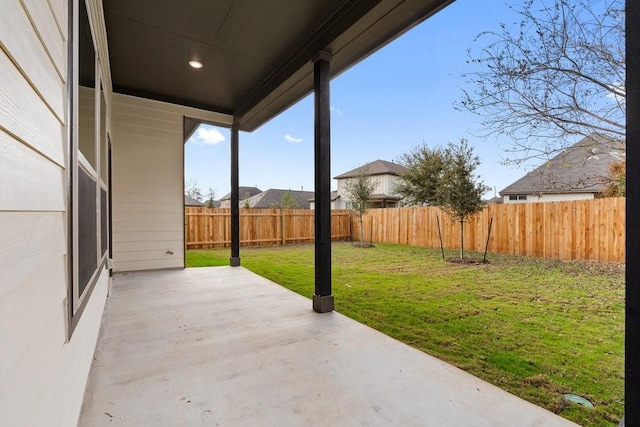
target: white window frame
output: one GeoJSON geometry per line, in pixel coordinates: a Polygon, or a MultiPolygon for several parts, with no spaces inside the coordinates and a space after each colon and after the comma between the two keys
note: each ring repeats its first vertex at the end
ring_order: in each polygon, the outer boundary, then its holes
{"type": "MultiPolygon", "coordinates": [[[[69,110],[71,115],[70,126],[70,145],[68,166],[71,174],[69,191],[71,207],[70,224],[70,273],[71,283],[69,287],[69,320],[68,337],[70,338],[80,318],[97,280],[104,269],[109,251],[109,243],[107,237],[107,248],[102,254],[101,190],[107,191],[107,216],[109,210],[108,163],[104,181],[101,171],[103,163],[101,156],[108,154],[108,136],[107,131],[108,111],[105,111],[105,121],[101,121],[102,97],[104,85],[101,73],[101,63],[97,53],[95,36],[92,29],[91,33],[94,55],[95,84],[94,89],[94,136],[95,168],[79,149],[79,85],[79,41],[80,1],[85,2],[88,18],[90,22],[90,11],[88,3],[83,0],[70,0],[71,18],[70,28],[72,32],[69,38],[71,59],[69,63],[71,75],[67,83],[72,86],[70,92],[71,96],[69,110]],[[80,262],[79,243],[79,172],[81,168],[95,182],[96,236],[96,267],[81,293],[79,273],[80,262]]],[[[103,231],[108,234],[111,219],[107,217],[107,228],[103,231]]]]}

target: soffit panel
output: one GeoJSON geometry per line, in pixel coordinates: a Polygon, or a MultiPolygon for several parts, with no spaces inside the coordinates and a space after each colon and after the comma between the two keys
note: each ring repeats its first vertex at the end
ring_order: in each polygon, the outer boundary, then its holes
{"type": "Polygon", "coordinates": [[[217,48],[212,48],[206,58],[202,61],[204,66],[201,70],[197,70],[185,97],[201,104],[206,104],[223,109],[234,110],[237,105],[241,104],[244,99],[262,80],[273,68],[265,63],[249,57],[235,54],[229,51],[217,48]]]}
{"type": "Polygon", "coordinates": [[[347,0],[273,0],[267,1],[239,0],[234,3],[225,22],[213,44],[217,47],[251,58],[277,66],[289,56],[325,23],[347,0]]]}
{"type": "Polygon", "coordinates": [[[128,20],[132,26],[139,25],[148,26],[166,32],[205,43],[211,43],[222,26],[235,0],[190,0],[186,1],[162,0],[143,1],[139,0],[109,0],[104,2],[106,21],[110,20],[115,16],[128,20]]]}
{"type": "Polygon", "coordinates": [[[133,25],[126,19],[113,15],[109,20],[108,42],[110,46],[110,54],[111,72],[114,89],[129,89],[139,92],[155,93],[162,97],[179,98],[184,98],[198,71],[188,66],[188,61],[192,58],[204,57],[209,49],[207,44],[150,26],[144,25],[133,25]]]}
{"type": "Polygon", "coordinates": [[[267,1],[245,0],[191,0],[187,3],[174,0],[110,0],[104,3],[114,91],[181,104],[234,115],[241,130],[252,131],[312,91],[313,84],[311,59],[320,48],[333,54],[332,75],[337,75],[454,0],[271,0],[267,1]],[[199,59],[205,67],[196,71],[186,64],[192,59],[199,59]]]}

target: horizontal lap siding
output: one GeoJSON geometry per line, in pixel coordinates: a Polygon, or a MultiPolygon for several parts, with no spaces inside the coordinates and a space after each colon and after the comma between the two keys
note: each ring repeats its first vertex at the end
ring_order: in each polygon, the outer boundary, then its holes
{"type": "Polygon", "coordinates": [[[67,238],[68,234],[66,203],[68,191],[66,164],[67,136],[66,120],[67,100],[67,0],[8,0],[3,3],[0,15],[0,187],[3,195],[0,201],[0,335],[0,425],[75,425],[78,418],[106,295],[108,273],[103,272],[71,339],[67,341],[67,316],[68,268],[67,238]]]}
{"type": "MultiPolygon", "coordinates": [[[[33,26],[31,11],[25,9],[19,0],[5,0],[0,15],[0,38],[3,49],[18,67],[35,89],[44,102],[59,120],[63,121],[65,116],[66,94],[66,87],[63,83],[66,75],[66,64],[53,62],[41,40],[42,35],[55,32],[58,28],[51,28],[47,30],[33,26]]],[[[55,24],[55,20],[49,20],[49,25],[55,24]]]]}
{"type": "Polygon", "coordinates": [[[113,95],[112,133],[113,155],[113,235],[114,271],[124,271],[184,267],[183,161],[183,115],[161,103],[120,95],[113,95]]]}

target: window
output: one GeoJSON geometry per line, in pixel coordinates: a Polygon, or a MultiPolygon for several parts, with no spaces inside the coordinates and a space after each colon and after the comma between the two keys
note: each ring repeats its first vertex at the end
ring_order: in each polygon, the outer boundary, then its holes
{"type": "Polygon", "coordinates": [[[527,195],[510,195],[509,198],[509,200],[514,201],[526,201],[527,199],[527,195]]]}
{"type": "Polygon", "coordinates": [[[94,286],[106,261],[108,249],[108,197],[107,136],[106,131],[107,109],[101,81],[100,66],[91,31],[85,0],[69,1],[70,16],[74,16],[72,12],[75,2],[78,12],[78,31],[69,38],[70,54],[75,59],[68,82],[73,82],[69,96],[71,137],[69,149],[69,180],[71,200],[69,209],[70,227],[69,251],[70,257],[69,315],[70,319],[69,335],[73,332],[94,286]]]}

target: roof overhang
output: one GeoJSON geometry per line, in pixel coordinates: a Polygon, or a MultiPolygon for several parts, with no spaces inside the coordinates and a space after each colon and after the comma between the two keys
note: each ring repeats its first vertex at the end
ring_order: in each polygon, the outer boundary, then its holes
{"type": "MultiPolygon", "coordinates": [[[[104,5],[113,87],[115,92],[138,96],[233,115],[235,126],[244,131],[254,130],[311,92],[313,88],[313,60],[321,50],[331,55],[331,75],[336,76],[455,0],[281,0],[258,1],[252,0],[190,0],[189,4],[170,0],[109,0],[104,5]],[[198,70],[189,67],[188,60],[199,60],[205,66],[198,70]]],[[[186,134],[196,129],[193,123],[187,123],[186,134]]]]}

